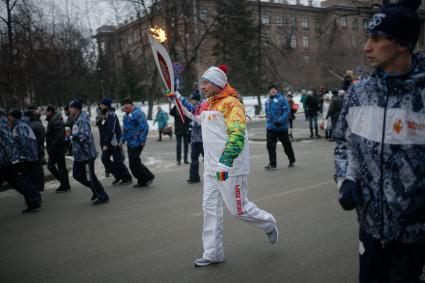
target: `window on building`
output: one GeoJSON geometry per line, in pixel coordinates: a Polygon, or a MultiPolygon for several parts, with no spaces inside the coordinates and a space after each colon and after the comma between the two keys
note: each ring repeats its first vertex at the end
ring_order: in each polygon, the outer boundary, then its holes
{"type": "Polygon", "coordinates": [[[367,19],[363,19],[363,28],[365,29],[369,28],[368,27],[369,20],[367,19]]]}
{"type": "Polygon", "coordinates": [[[354,48],[358,48],[359,46],[359,45],[358,41],[356,37],[353,37],[352,40],[352,47],[354,48]]]}
{"type": "Polygon", "coordinates": [[[358,19],[357,18],[353,18],[352,23],[352,28],[354,29],[358,29],[358,19]]]}
{"type": "Polygon", "coordinates": [[[206,9],[201,9],[200,12],[200,19],[203,21],[207,21],[208,19],[208,10],[206,9]]]}
{"type": "Polygon", "coordinates": [[[342,16],[340,19],[340,23],[341,27],[346,28],[347,26],[347,18],[346,16],[342,16]]]}
{"type": "Polygon", "coordinates": [[[296,35],[291,35],[290,38],[290,47],[294,49],[297,47],[297,42],[296,35]]]}
{"type": "Polygon", "coordinates": [[[321,27],[320,20],[321,19],[317,18],[315,20],[315,27],[316,29],[320,29],[321,27]]]}
{"type": "Polygon", "coordinates": [[[309,22],[307,17],[305,17],[301,19],[301,24],[303,29],[308,29],[309,27],[309,22]]]}
{"type": "Polygon", "coordinates": [[[105,46],[106,46],[104,41],[100,42],[100,48],[102,53],[105,53],[105,46]]]}
{"type": "Polygon", "coordinates": [[[308,35],[304,35],[303,38],[303,47],[305,48],[309,48],[309,37],[308,35]]]}
{"type": "Polygon", "coordinates": [[[284,16],[282,15],[278,16],[276,16],[276,25],[281,27],[282,26],[284,25],[284,16]]]}
{"type": "Polygon", "coordinates": [[[269,15],[263,15],[261,21],[263,25],[270,25],[270,19],[269,15]]]}
{"type": "Polygon", "coordinates": [[[296,28],[296,19],[294,15],[290,15],[292,16],[289,16],[289,27],[292,28],[296,28]]]}

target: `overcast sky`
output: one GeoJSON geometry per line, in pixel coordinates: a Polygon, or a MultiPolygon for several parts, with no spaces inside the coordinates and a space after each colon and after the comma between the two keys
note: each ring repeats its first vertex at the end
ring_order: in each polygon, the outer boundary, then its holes
{"type": "MultiPolygon", "coordinates": [[[[46,8],[51,6],[52,3],[64,13],[68,12],[71,17],[77,19],[80,24],[91,28],[93,33],[99,27],[103,25],[115,25],[119,22],[122,22],[131,16],[131,7],[123,0],[33,0],[46,8]]],[[[308,0],[301,0],[301,3],[307,4],[308,0]]],[[[296,0],[289,0],[289,3],[294,4],[296,0]]],[[[314,0],[315,4],[320,2],[320,0],[314,0]]]]}

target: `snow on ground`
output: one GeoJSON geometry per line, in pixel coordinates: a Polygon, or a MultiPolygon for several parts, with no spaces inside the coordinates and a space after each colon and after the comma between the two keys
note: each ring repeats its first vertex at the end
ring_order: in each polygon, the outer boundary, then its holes
{"type": "MultiPolygon", "coordinates": [[[[253,96],[246,96],[248,97],[243,97],[243,101],[246,109],[246,114],[253,119],[256,119],[255,114],[255,107],[258,103],[257,97],[253,96]]],[[[157,110],[157,106],[161,106],[162,110],[169,114],[170,109],[169,107],[169,103],[162,103],[160,104],[155,104],[153,112],[153,119],[156,117],[157,110]]],[[[302,104],[300,102],[301,97],[300,93],[296,93],[293,99],[295,103],[300,105],[298,112],[303,112],[302,104]]],[[[122,120],[125,113],[121,109],[121,107],[117,107],[116,113],[122,125],[122,120]]],[[[141,108],[145,114],[148,113],[148,106],[136,101],[135,105],[141,108]]],[[[96,116],[96,107],[95,105],[90,108],[91,112],[91,119],[94,123],[96,116]]],[[[264,116],[264,104],[267,97],[265,94],[261,97],[262,109],[262,113],[258,116],[260,117],[264,116]]],[[[150,128],[150,129],[156,131],[158,130],[157,125],[153,125],[153,120],[147,120],[150,128]]],[[[174,126],[174,118],[170,114],[168,123],[170,126],[174,126]]],[[[115,104],[112,105],[115,106],[115,104]]]]}

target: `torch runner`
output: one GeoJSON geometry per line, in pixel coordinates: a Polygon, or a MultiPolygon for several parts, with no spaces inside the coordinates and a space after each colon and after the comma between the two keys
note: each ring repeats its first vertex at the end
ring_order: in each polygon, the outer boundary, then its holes
{"type": "MultiPolygon", "coordinates": [[[[173,93],[175,92],[174,85],[174,76],[173,65],[170,57],[168,53],[165,49],[160,42],[164,42],[166,40],[166,36],[164,30],[157,28],[151,28],[150,30],[152,34],[148,33],[148,37],[151,45],[156,64],[162,79],[166,87],[169,92],[173,93]]],[[[183,110],[180,100],[175,100],[175,104],[176,104],[179,115],[183,122],[185,121],[183,110]]]]}

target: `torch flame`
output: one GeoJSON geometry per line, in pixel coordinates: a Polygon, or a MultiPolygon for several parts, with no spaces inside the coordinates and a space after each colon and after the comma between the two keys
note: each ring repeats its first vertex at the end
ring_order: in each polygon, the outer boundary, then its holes
{"type": "Polygon", "coordinates": [[[150,30],[154,38],[158,40],[158,41],[162,43],[163,42],[167,40],[167,38],[166,34],[164,30],[157,26],[150,28],[150,30]]]}

